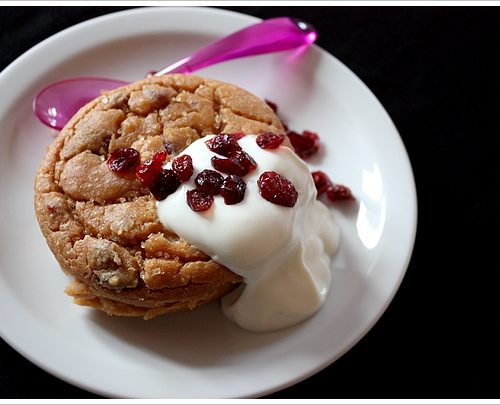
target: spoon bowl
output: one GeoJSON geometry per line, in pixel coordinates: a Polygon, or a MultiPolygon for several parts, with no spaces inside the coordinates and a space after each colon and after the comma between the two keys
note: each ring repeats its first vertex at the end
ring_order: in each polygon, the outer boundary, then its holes
{"type": "Polygon", "coordinates": [[[124,81],[105,78],[91,77],[78,77],[52,83],[42,89],[35,97],[33,107],[34,113],[41,122],[50,127],[60,130],[66,123],[79,109],[104,91],[111,90],[128,84],[124,81]]]}
{"type": "MultiPolygon", "coordinates": [[[[159,76],[169,73],[190,73],[217,63],[243,57],[288,50],[304,46],[310,46],[317,39],[317,33],[313,26],[303,21],[286,17],[280,17],[267,20],[250,26],[203,47],[191,55],[159,71],[155,75],[159,76]]],[[[43,88],[35,97],[33,101],[33,109],[36,116],[42,123],[54,129],[61,130],[75,113],[84,105],[104,92],[129,84],[121,80],[96,77],[76,77],[52,83],[43,88]]]]}

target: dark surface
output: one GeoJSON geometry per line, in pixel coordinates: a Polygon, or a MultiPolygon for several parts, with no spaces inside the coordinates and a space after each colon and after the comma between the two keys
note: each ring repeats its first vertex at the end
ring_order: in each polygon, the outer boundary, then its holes
{"type": "MultiPolygon", "coordinates": [[[[498,131],[499,102],[494,98],[499,94],[498,69],[500,34],[500,8],[403,7],[376,8],[258,7],[231,7],[237,11],[265,18],[284,15],[296,16],[311,21],[320,33],[317,44],[335,55],[360,77],[381,101],[398,127],[409,154],[417,183],[419,220],[415,249],[407,274],[393,302],[377,324],[358,344],[334,364],[307,380],[270,396],[274,398],[367,397],[470,398],[499,397],[498,370],[499,352],[498,348],[499,306],[495,278],[499,265],[488,260],[488,254],[495,251],[492,243],[487,243],[486,231],[498,229],[499,185],[495,141],[498,131]]],[[[0,12],[2,23],[0,38],[0,69],[4,68],[25,51],[47,37],[67,27],[90,18],[122,9],[118,7],[82,7],[2,8],[0,12]]],[[[0,345],[0,398],[96,398],[91,394],[60,381],[31,364],[2,341],[0,345]]],[[[497,243],[498,237],[494,233],[490,240],[497,243]]]]}

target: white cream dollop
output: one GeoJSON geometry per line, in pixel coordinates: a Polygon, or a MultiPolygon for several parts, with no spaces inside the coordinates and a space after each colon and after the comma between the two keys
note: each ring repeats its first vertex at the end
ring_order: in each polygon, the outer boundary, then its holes
{"type": "Polygon", "coordinates": [[[258,166],[243,178],[247,186],[243,202],[227,206],[221,196],[215,196],[213,206],[205,212],[193,212],[186,202],[186,191],[195,188],[194,179],[203,169],[212,169],[211,158],[216,154],[209,150],[205,143],[212,135],[193,142],[182,154],[189,154],[193,159],[194,173],[190,181],[183,183],[176,192],[157,203],[158,216],[165,228],[175,233],[232,271],[244,277],[244,284],[222,299],[222,307],[225,315],[243,328],[253,331],[268,331],[281,329],[303,321],[319,310],[324,302],[330,286],[330,259],[336,249],[339,235],[338,228],[326,206],[316,200],[316,190],[308,167],[287,145],[271,150],[261,149],[256,143],[256,135],[246,135],[238,141],[243,150],[252,156],[258,166]],[[258,179],[264,171],[274,171],[285,177],[293,183],[298,193],[297,203],[292,209],[271,203],[261,196],[257,184],[258,179]]]}

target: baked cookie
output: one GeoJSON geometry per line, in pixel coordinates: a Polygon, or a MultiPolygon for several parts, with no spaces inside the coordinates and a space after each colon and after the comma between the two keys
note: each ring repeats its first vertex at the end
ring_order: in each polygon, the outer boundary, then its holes
{"type": "Polygon", "coordinates": [[[75,279],[66,290],[76,304],[94,307],[111,315],[138,316],[148,319],[158,315],[193,308],[222,297],[242,281],[240,277],[191,246],[184,240],[164,229],[157,216],[155,199],[136,177],[119,177],[106,166],[107,156],[118,148],[133,148],[139,151],[142,161],[151,159],[156,152],[166,149],[171,160],[195,140],[208,134],[243,132],[247,133],[284,132],[281,122],[266,103],[248,92],[233,85],[196,76],[176,74],[149,78],[103,94],[83,107],[69,122],[49,147],[35,178],[35,210],[42,232],[63,271],[75,279]]]}

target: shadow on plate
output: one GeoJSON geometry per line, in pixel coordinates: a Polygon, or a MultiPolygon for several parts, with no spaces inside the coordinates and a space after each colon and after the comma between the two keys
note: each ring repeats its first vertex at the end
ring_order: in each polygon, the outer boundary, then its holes
{"type": "Polygon", "coordinates": [[[88,318],[91,322],[91,327],[100,340],[107,344],[113,346],[113,351],[122,347],[129,352],[131,348],[142,351],[148,351],[154,355],[195,367],[211,367],[217,365],[228,365],[238,362],[238,358],[248,356],[254,350],[260,350],[264,347],[269,348],[274,344],[290,336],[300,325],[280,331],[265,333],[254,333],[243,330],[225,318],[218,302],[206,305],[196,310],[158,317],[148,321],[138,318],[110,317],[99,311],[89,311],[88,318]]]}

